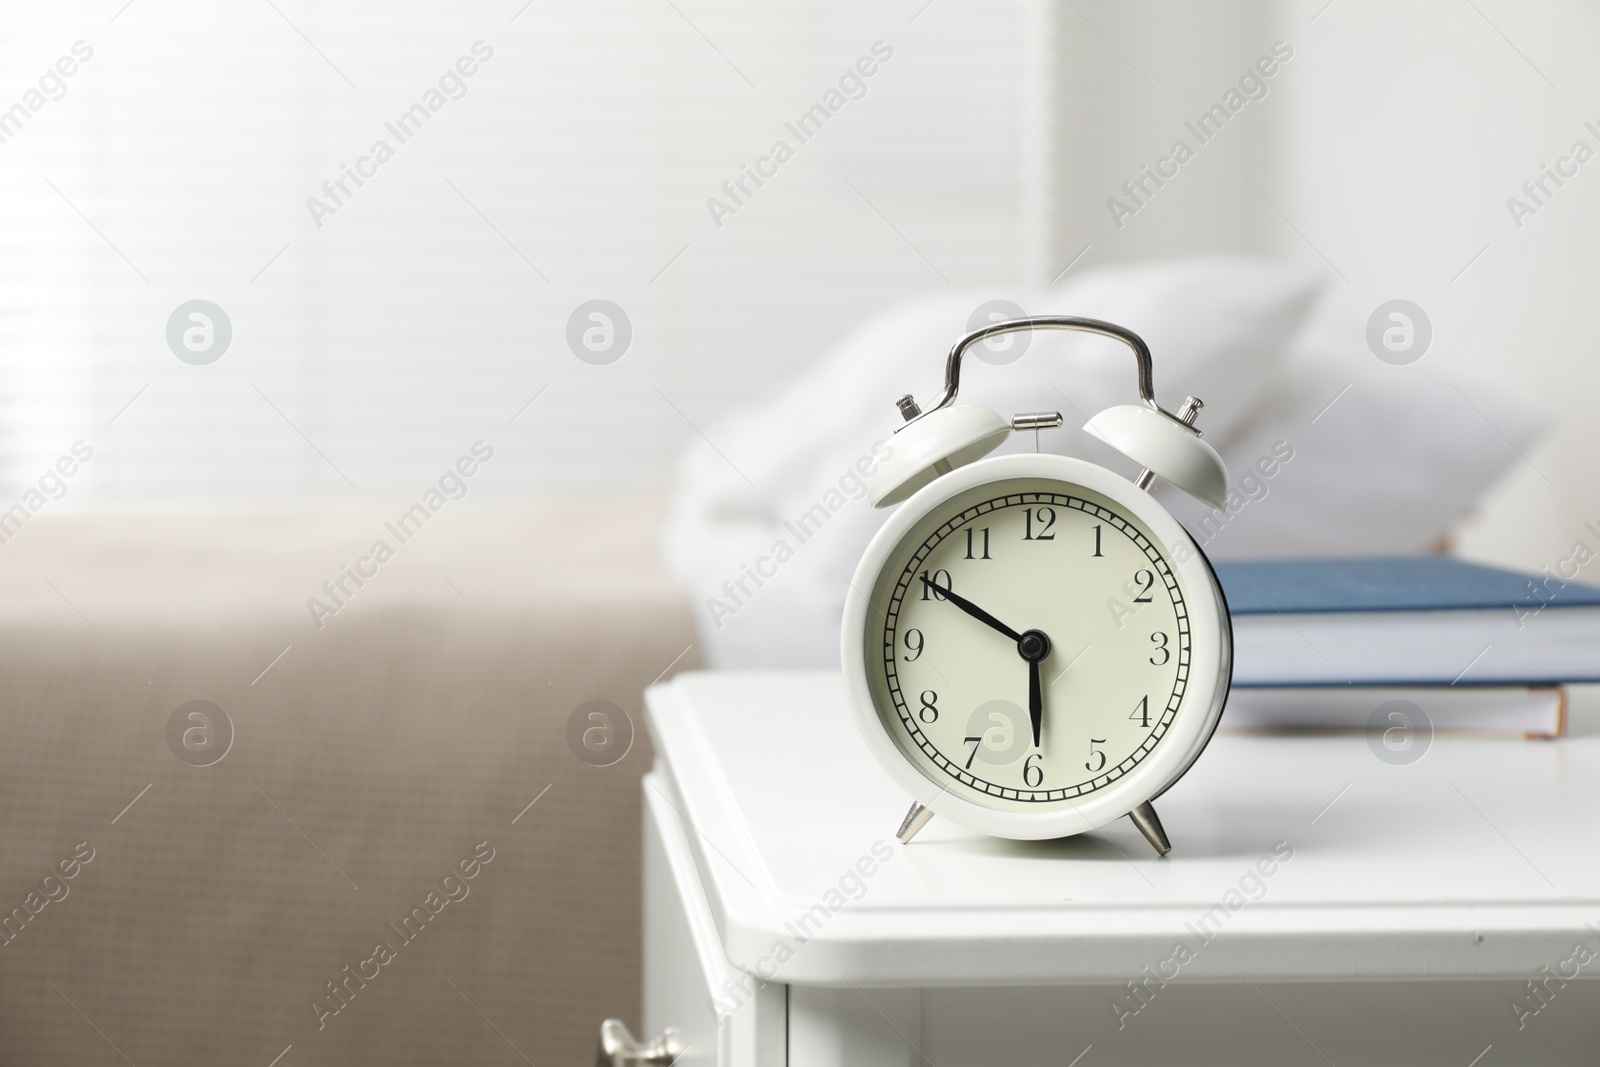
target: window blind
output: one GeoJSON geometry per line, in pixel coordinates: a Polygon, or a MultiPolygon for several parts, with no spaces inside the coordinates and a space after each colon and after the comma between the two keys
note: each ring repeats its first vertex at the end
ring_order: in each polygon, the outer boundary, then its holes
{"type": "Polygon", "coordinates": [[[311,3],[307,0],[15,2],[0,15],[0,109],[19,102],[26,115],[0,127],[0,473],[8,504],[79,439],[94,449],[59,505],[253,497],[408,495],[479,439],[497,449],[487,493],[596,491],[662,484],[682,443],[715,427],[718,414],[793,377],[852,325],[892,300],[943,287],[997,288],[1049,278],[1051,13],[1044,2],[739,3],[680,0],[311,3]],[[632,337],[620,359],[585,362],[567,341],[573,311],[598,299],[623,309],[632,337]],[[232,334],[225,352],[174,354],[168,319],[195,299],[220,307],[232,334]],[[93,50],[70,77],[47,78],[36,111],[26,96],[75,47],[93,50]]]}

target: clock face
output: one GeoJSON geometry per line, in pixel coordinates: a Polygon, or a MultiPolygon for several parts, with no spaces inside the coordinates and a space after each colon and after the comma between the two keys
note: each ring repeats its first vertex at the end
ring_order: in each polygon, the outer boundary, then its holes
{"type": "Polygon", "coordinates": [[[889,550],[866,604],[863,661],[870,698],[881,726],[906,760],[942,791],[990,809],[1045,811],[1084,804],[1126,781],[1157,754],[1183,718],[1214,714],[1212,690],[1194,692],[1195,609],[1175,553],[1128,506],[1101,492],[1055,478],[1023,477],[980,483],[936,504],[902,534],[889,550]]]}

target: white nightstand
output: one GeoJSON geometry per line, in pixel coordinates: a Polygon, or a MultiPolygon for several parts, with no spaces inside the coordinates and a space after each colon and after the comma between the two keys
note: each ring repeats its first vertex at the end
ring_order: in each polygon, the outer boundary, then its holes
{"type": "Polygon", "coordinates": [[[1517,1065],[1596,1062],[1600,1050],[1600,952],[1600,737],[1541,743],[1440,736],[1419,762],[1399,767],[1378,760],[1363,737],[1220,736],[1159,807],[1175,849],[1158,860],[1130,824],[1054,843],[989,840],[937,819],[909,846],[893,840],[907,801],[868,755],[845,708],[837,676],[703,673],[681,676],[647,694],[659,763],[645,781],[645,1024],[651,1036],[671,1026],[687,1050],[679,1061],[733,1067],[879,1065],[1266,1064],[1517,1065]]]}

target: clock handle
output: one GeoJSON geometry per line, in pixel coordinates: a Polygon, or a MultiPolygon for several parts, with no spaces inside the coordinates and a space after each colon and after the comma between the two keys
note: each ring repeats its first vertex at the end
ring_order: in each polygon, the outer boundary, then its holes
{"type": "Polygon", "coordinates": [[[908,423],[926,414],[954,405],[959,389],[961,362],[967,348],[988,338],[1010,333],[1040,329],[1057,329],[1091,333],[1121,341],[1132,350],[1136,361],[1139,394],[1144,405],[1153,411],[1172,417],[1158,405],[1154,397],[1152,357],[1146,343],[1134,332],[1116,324],[1101,320],[1072,316],[1049,315],[1025,317],[994,322],[969,332],[956,342],[946,358],[945,390],[939,401],[926,412],[919,410],[913,401],[908,412],[904,401],[900,401],[902,414],[908,423]]]}
{"type": "Polygon", "coordinates": [[[1193,426],[1200,404],[1191,396],[1176,415],[1159,406],[1154,396],[1151,353],[1140,336],[1120,325],[1095,319],[1054,315],[1017,318],[990,323],[959,338],[946,359],[945,391],[936,404],[924,412],[909,394],[896,401],[905,424],[895,429],[898,434],[949,408],[937,432],[912,438],[912,451],[921,457],[910,472],[901,471],[894,486],[873,495],[876,507],[896,503],[954,465],[972,460],[993,449],[1009,428],[1019,428],[993,417],[992,422],[969,427],[973,415],[950,421],[959,411],[976,409],[953,408],[959,389],[962,358],[971,345],[994,336],[1038,329],[1058,329],[1091,333],[1117,340],[1128,346],[1135,356],[1141,405],[1118,405],[1096,415],[1083,428],[1141,466],[1138,485],[1147,489],[1155,475],[1217,509],[1224,505],[1228,490],[1225,463],[1193,426]],[[937,464],[924,462],[930,452],[939,452],[937,464]]]}

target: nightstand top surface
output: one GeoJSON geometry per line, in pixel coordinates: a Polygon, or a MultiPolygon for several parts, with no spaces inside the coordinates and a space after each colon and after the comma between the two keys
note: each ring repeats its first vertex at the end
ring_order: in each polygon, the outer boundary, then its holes
{"type": "Polygon", "coordinates": [[[872,760],[851,718],[836,674],[702,673],[683,675],[647,694],[659,766],[645,787],[677,814],[730,962],[789,982],[902,984],[1127,981],[1187,945],[1186,978],[1370,978],[1523,976],[1568,957],[1580,939],[1599,947],[1600,857],[1590,845],[1600,824],[1600,737],[1546,742],[1439,735],[1420,761],[1400,767],[1378,760],[1363,736],[1218,735],[1198,764],[1157,803],[1174,851],[1159,860],[1127,820],[1075,838],[1044,842],[993,840],[936,817],[909,846],[893,837],[910,801],[872,760]]]}

